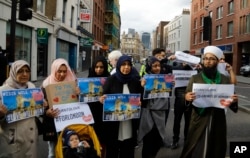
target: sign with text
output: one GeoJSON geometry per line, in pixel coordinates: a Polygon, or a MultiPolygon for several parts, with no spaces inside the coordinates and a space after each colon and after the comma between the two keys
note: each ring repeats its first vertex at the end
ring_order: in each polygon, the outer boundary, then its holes
{"type": "Polygon", "coordinates": [[[6,121],[9,123],[17,121],[36,116],[43,115],[43,101],[44,97],[42,92],[40,88],[33,88],[31,89],[25,89],[7,90],[3,90],[1,96],[2,100],[2,104],[6,106],[8,110],[6,117],[6,121]]]}
{"type": "Polygon", "coordinates": [[[191,77],[192,76],[198,73],[197,72],[196,70],[173,70],[173,74],[175,78],[175,88],[180,87],[186,87],[188,84],[189,80],[191,77]]]}
{"type": "Polygon", "coordinates": [[[78,78],[78,86],[80,89],[79,101],[82,102],[94,102],[99,101],[99,97],[102,96],[103,92],[103,88],[102,87],[104,84],[107,78],[105,77],[95,77],[91,78],[78,78]]]}
{"type": "Polygon", "coordinates": [[[54,118],[54,121],[56,129],[57,132],[62,131],[66,126],[74,124],[93,124],[94,122],[92,114],[88,105],[88,104],[81,103],[77,102],[78,103],[71,103],[65,104],[53,105],[53,108],[56,109],[56,108],[59,109],[60,113],[58,117],[54,118]]]}
{"type": "Polygon", "coordinates": [[[107,94],[107,96],[104,101],[103,108],[104,108],[103,121],[122,121],[140,117],[140,111],[141,107],[140,98],[140,94],[107,94]]]}
{"type": "Polygon", "coordinates": [[[224,108],[228,107],[231,103],[233,101],[229,98],[234,94],[234,85],[232,84],[195,84],[197,83],[193,84],[193,90],[191,91],[195,92],[196,98],[193,102],[192,104],[197,107],[204,108],[209,107],[224,108]]]}
{"type": "Polygon", "coordinates": [[[80,12],[80,22],[90,22],[91,20],[91,13],[89,9],[81,9],[80,12]]]}
{"type": "Polygon", "coordinates": [[[60,82],[55,84],[51,84],[46,87],[45,87],[47,99],[50,107],[52,107],[52,105],[63,104],[67,103],[78,102],[78,100],[77,96],[75,92],[76,88],[76,82],[74,81],[70,81],[72,82],[60,82]]]}
{"type": "Polygon", "coordinates": [[[200,58],[189,54],[187,54],[181,51],[177,51],[175,52],[176,60],[178,61],[187,63],[194,64],[196,65],[200,63],[200,58]]]}
{"type": "Polygon", "coordinates": [[[159,98],[166,98],[171,96],[172,88],[174,79],[174,75],[164,74],[147,74],[143,77],[146,81],[146,83],[144,87],[144,92],[143,97],[144,99],[159,98]]]}

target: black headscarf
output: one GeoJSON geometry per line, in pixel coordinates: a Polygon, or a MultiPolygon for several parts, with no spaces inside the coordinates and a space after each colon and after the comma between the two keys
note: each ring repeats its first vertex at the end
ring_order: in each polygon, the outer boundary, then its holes
{"type": "Polygon", "coordinates": [[[110,76],[110,73],[108,71],[108,63],[104,56],[98,56],[94,61],[91,68],[89,69],[89,73],[88,77],[106,77],[110,76]],[[98,62],[102,62],[104,67],[104,71],[102,75],[97,75],[95,71],[95,67],[98,62]]]}
{"type": "Polygon", "coordinates": [[[140,79],[140,77],[138,71],[133,67],[131,57],[127,56],[128,55],[124,55],[120,57],[117,62],[116,69],[116,73],[114,74],[120,82],[124,83],[124,84],[129,82],[130,81],[134,79],[140,79]],[[130,73],[125,75],[121,73],[120,69],[121,65],[126,61],[128,61],[130,64],[132,68],[131,69],[130,73]]]}
{"type": "Polygon", "coordinates": [[[146,64],[146,71],[148,74],[152,74],[151,69],[152,71],[152,63],[153,65],[156,61],[160,62],[160,60],[153,56],[152,56],[148,58],[148,62],[146,64]]]}

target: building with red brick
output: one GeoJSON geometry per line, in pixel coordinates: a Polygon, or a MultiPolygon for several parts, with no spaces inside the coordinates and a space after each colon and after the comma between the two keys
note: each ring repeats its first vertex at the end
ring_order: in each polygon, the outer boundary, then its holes
{"type": "Polygon", "coordinates": [[[193,52],[197,55],[201,55],[204,47],[208,45],[214,45],[220,47],[223,51],[226,57],[226,61],[233,65],[234,70],[238,75],[239,70],[242,65],[250,63],[250,0],[226,0],[222,1],[212,0],[192,0],[191,13],[191,40],[190,47],[193,52]]]}

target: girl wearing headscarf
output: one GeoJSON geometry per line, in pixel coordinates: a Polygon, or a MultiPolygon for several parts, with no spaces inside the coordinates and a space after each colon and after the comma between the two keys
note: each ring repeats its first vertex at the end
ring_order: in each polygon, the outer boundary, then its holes
{"type": "MultiPolygon", "coordinates": [[[[105,148],[103,141],[104,138],[102,130],[103,128],[103,123],[102,119],[103,113],[103,105],[99,102],[92,102],[88,104],[91,110],[92,114],[94,118],[95,123],[93,125],[95,131],[102,146],[102,154],[104,154],[105,148]]],[[[109,77],[110,75],[109,71],[108,70],[108,63],[104,56],[98,56],[93,63],[91,68],[89,70],[89,74],[88,76],[89,78],[94,77],[109,77]]]]}
{"type": "MultiPolygon", "coordinates": [[[[54,60],[51,66],[51,74],[43,81],[42,86],[43,91],[45,95],[45,100],[46,98],[46,93],[45,89],[48,85],[57,83],[62,82],[72,81],[76,81],[76,78],[70,67],[65,59],[59,58],[54,60]]],[[[43,124],[44,125],[43,138],[46,141],[48,141],[48,145],[49,149],[48,158],[56,156],[55,155],[55,147],[57,140],[57,133],[55,128],[54,119],[56,117],[59,115],[59,110],[50,108],[48,105],[45,109],[44,113],[43,124]]],[[[78,90],[79,92],[79,89],[76,89],[76,94],[78,90]]]]}
{"type": "MultiPolygon", "coordinates": [[[[133,120],[119,121],[108,121],[103,123],[104,127],[103,133],[105,137],[104,141],[106,146],[106,158],[134,158],[134,149],[137,144],[137,139],[138,119],[131,119],[133,120]]],[[[131,57],[124,55],[118,59],[116,67],[116,73],[109,77],[107,79],[103,87],[103,94],[123,94],[138,93],[142,94],[142,88],[140,84],[138,72],[133,68],[132,64],[131,57]]],[[[100,98],[100,102],[103,103],[106,96],[104,95],[100,98]]]]}
{"type": "MultiPolygon", "coordinates": [[[[166,116],[166,111],[168,108],[168,98],[154,98],[152,99],[144,100],[142,107],[140,123],[138,135],[138,139],[139,143],[143,141],[142,152],[142,158],[152,158],[156,156],[160,148],[164,145],[164,141],[166,140],[166,130],[165,132],[166,124],[165,120],[166,116]]],[[[146,67],[147,74],[160,74],[161,70],[161,65],[160,60],[155,57],[151,57],[150,59],[149,57],[147,68],[146,67]]],[[[141,85],[145,87],[146,81],[147,80],[143,79],[141,81],[141,85]]]]}
{"type": "MultiPolygon", "coordinates": [[[[0,125],[2,126],[2,130],[0,133],[0,147],[1,151],[0,153],[0,157],[5,157],[18,158],[22,157],[29,158],[36,158],[37,156],[38,131],[35,120],[35,117],[28,118],[26,119],[11,123],[6,123],[5,118],[7,113],[7,109],[0,100],[0,125]]],[[[35,85],[29,81],[30,77],[30,66],[26,61],[22,60],[18,60],[11,64],[10,75],[4,83],[0,88],[0,94],[3,90],[22,89],[35,88],[35,85]]]]}

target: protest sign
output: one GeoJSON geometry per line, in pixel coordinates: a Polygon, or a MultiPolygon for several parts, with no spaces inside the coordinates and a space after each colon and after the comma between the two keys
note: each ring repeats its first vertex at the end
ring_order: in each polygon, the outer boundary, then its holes
{"type": "Polygon", "coordinates": [[[60,112],[58,117],[54,118],[54,121],[56,129],[57,132],[62,131],[66,126],[74,124],[93,124],[94,122],[92,114],[88,105],[88,104],[76,102],[76,103],[61,104],[57,105],[53,105],[53,108],[57,108],[60,112]]]}
{"type": "Polygon", "coordinates": [[[146,84],[144,87],[144,92],[143,97],[144,99],[159,98],[166,98],[171,96],[172,94],[172,88],[174,77],[173,75],[165,74],[148,74],[144,76],[145,81],[146,79],[146,84]]]}
{"type": "Polygon", "coordinates": [[[187,63],[196,65],[200,63],[200,58],[189,54],[185,53],[181,51],[177,51],[175,52],[176,60],[178,61],[187,63]]]}
{"type": "Polygon", "coordinates": [[[86,102],[84,103],[90,102],[94,102],[99,101],[99,97],[102,96],[103,92],[103,90],[102,86],[105,82],[106,81],[106,77],[94,77],[92,78],[78,78],[78,86],[80,89],[79,101],[82,102],[86,102]]]}
{"type": "Polygon", "coordinates": [[[196,70],[173,70],[173,74],[175,79],[175,88],[182,87],[186,87],[188,84],[189,80],[193,74],[194,75],[198,73],[197,72],[196,70]]]}
{"type": "Polygon", "coordinates": [[[203,108],[210,107],[224,108],[230,105],[232,100],[230,98],[234,93],[234,85],[232,84],[195,84],[197,83],[193,84],[193,90],[191,91],[195,92],[196,98],[193,102],[192,104],[197,107],[203,108]]]}
{"type": "Polygon", "coordinates": [[[140,101],[140,94],[109,94],[105,95],[107,96],[104,101],[104,109],[103,120],[106,121],[122,121],[140,117],[140,108],[141,110],[140,101]]]}
{"type": "Polygon", "coordinates": [[[6,121],[9,123],[17,121],[36,116],[42,115],[43,113],[43,101],[44,97],[42,92],[40,88],[34,88],[30,89],[23,89],[7,90],[3,90],[1,96],[2,94],[2,104],[6,106],[8,110],[6,117],[6,121]]]}
{"type": "Polygon", "coordinates": [[[70,81],[72,82],[60,82],[55,84],[51,84],[45,87],[46,92],[46,96],[50,107],[52,107],[52,105],[63,104],[67,103],[78,102],[78,100],[77,96],[75,92],[76,88],[76,84],[75,81],[70,81]]]}

